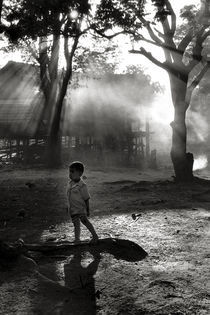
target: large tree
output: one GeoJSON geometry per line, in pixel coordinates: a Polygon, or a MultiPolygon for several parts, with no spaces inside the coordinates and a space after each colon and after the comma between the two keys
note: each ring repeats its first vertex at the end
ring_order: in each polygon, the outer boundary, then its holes
{"type": "MultiPolygon", "coordinates": [[[[4,29],[5,34],[9,37],[10,41],[14,43],[24,42],[24,45],[28,43],[28,48],[40,67],[41,88],[45,97],[45,103],[43,115],[48,122],[49,138],[48,155],[49,164],[53,166],[59,165],[61,161],[60,148],[60,133],[61,115],[67,90],[72,78],[75,55],[81,41],[91,30],[95,29],[95,25],[93,22],[98,11],[94,10],[95,6],[95,1],[81,0],[22,0],[12,0],[4,3],[4,18],[6,22],[4,29]],[[59,59],[62,47],[66,64],[62,72],[59,69],[59,59]],[[34,47],[38,41],[38,54],[34,47]]],[[[127,20],[128,14],[120,18],[124,23],[131,25],[136,18],[133,16],[127,20]]],[[[112,27],[107,24],[106,27],[97,27],[97,31],[100,31],[102,34],[112,27]]],[[[126,11],[127,6],[125,1],[121,8],[121,12],[126,11]]],[[[111,38],[119,34],[119,31],[108,36],[111,38]]]]}
{"type": "Polygon", "coordinates": [[[11,42],[17,44],[21,42],[28,46],[28,48],[40,67],[40,75],[41,89],[44,95],[45,99],[44,109],[42,117],[47,121],[48,125],[49,142],[48,145],[48,161],[51,166],[59,165],[61,161],[60,148],[60,127],[61,115],[65,98],[69,83],[71,82],[73,70],[73,60],[81,38],[85,36],[89,29],[88,20],[90,17],[90,5],[88,0],[73,0],[75,1],[64,0],[60,1],[56,0],[22,0],[20,1],[13,0],[4,3],[4,18],[6,22],[4,28],[4,32],[8,37],[11,42]],[[65,64],[62,69],[58,69],[62,50],[65,64]]]}
{"type": "Polygon", "coordinates": [[[111,25],[115,28],[117,26],[126,33],[130,34],[133,40],[140,44],[140,40],[149,43],[155,47],[161,47],[165,56],[165,61],[162,62],[158,59],[149,51],[143,47],[136,49],[132,49],[130,53],[141,54],[157,66],[167,71],[170,81],[172,100],[174,107],[174,119],[171,124],[172,130],[172,139],[171,158],[174,166],[176,181],[190,181],[193,177],[192,169],[193,165],[193,155],[186,152],[187,142],[187,134],[185,118],[190,102],[192,91],[202,78],[208,67],[208,61],[202,58],[202,44],[210,33],[208,25],[201,25],[196,17],[194,6],[190,6],[185,10],[182,11],[182,16],[188,20],[187,27],[179,29],[179,38],[177,35],[177,20],[176,15],[169,0],[154,0],[148,1],[155,7],[155,15],[151,20],[146,13],[146,11],[142,12],[142,1],[135,0],[127,1],[102,0],[98,10],[99,21],[105,28],[111,25]],[[119,5],[125,2],[129,8],[124,14],[119,5]],[[142,31],[142,25],[147,31],[149,36],[145,35],[142,31]],[[127,15],[126,20],[122,19],[123,14],[127,15]]]}

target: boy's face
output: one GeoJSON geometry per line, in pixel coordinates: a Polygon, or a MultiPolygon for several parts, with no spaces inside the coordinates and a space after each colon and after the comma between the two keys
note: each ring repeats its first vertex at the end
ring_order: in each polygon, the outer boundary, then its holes
{"type": "Polygon", "coordinates": [[[79,181],[81,176],[82,175],[80,171],[79,171],[74,168],[69,168],[69,178],[74,181],[79,181]]]}

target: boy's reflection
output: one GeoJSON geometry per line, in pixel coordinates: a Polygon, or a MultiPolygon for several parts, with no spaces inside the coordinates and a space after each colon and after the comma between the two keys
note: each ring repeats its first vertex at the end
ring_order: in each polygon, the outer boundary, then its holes
{"type": "Polygon", "coordinates": [[[96,305],[95,284],[94,275],[98,268],[101,257],[97,251],[90,251],[93,257],[93,261],[86,266],[82,263],[82,251],[77,251],[69,263],[64,265],[65,282],[65,286],[70,287],[68,288],[73,289],[75,294],[73,294],[70,301],[71,305],[72,314],[88,314],[92,315],[96,314],[96,305]]]}

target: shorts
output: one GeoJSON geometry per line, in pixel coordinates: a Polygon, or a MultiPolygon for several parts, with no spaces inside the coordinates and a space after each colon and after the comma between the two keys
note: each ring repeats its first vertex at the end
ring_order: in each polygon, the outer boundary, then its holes
{"type": "Polygon", "coordinates": [[[72,217],[71,218],[73,223],[77,220],[80,219],[85,218],[88,216],[85,214],[74,214],[70,216],[72,217]]]}

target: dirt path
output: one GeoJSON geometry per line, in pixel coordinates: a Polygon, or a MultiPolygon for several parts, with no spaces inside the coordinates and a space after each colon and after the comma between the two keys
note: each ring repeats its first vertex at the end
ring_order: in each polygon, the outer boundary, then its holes
{"type": "MultiPolygon", "coordinates": [[[[141,314],[190,314],[210,314],[210,308],[209,226],[210,220],[208,193],[210,183],[198,181],[190,186],[178,186],[171,182],[169,173],[164,175],[160,172],[143,172],[132,170],[87,171],[86,176],[92,198],[92,221],[101,237],[115,237],[134,241],[146,250],[149,255],[143,260],[134,262],[118,259],[114,255],[89,251],[78,251],[73,254],[59,253],[56,257],[37,255],[34,258],[38,266],[22,261],[9,269],[1,271],[0,303],[1,307],[0,314],[98,314],[102,315],[115,314],[141,314]],[[133,213],[142,215],[133,220],[133,213]]],[[[73,229],[65,213],[65,201],[66,169],[53,172],[43,170],[1,171],[0,186],[1,190],[0,237],[13,242],[19,238],[29,242],[56,240],[73,240],[73,229]]],[[[89,234],[83,228],[82,235],[84,239],[89,238],[89,234]]]]}

